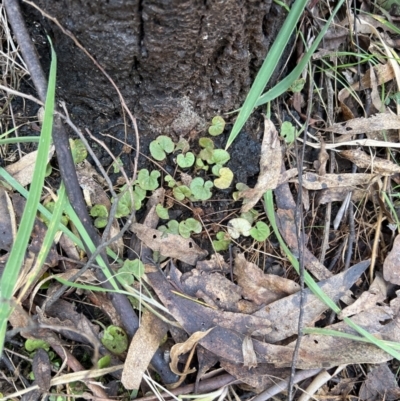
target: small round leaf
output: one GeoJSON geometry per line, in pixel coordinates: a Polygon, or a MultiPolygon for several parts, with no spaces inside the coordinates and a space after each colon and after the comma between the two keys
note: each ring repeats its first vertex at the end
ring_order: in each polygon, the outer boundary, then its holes
{"type": "Polygon", "coordinates": [[[226,167],[223,167],[219,169],[219,173],[220,177],[214,180],[214,184],[216,188],[223,189],[227,189],[231,185],[233,178],[233,173],[230,169],[226,167]]]}
{"type": "Polygon", "coordinates": [[[192,167],[195,161],[195,157],[193,153],[191,152],[189,152],[184,155],[185,154],[179,154],[177,157],[177,164],[182,168],[187,168],[192,167]]]}
{"type": "Polygon", "coordinates": [[[163,135],[161,135],[151,142],[149,147],[152,157],[157,160],[160,161],[164,160],[166,157],[166,153],[172,153],[174,149],[174,144],[172,140],[168,137],[163,135]]]}
{"type": "Polygon", "coordinates": [[[208,131],[210,135],[215,136],[222,134],[223,130],[224,132],[225,125],[225,121],[221,116],[217,116],[212,119],[212,124],[209,128],[208,131]]]}
{"type": "Polygon", "coordinates": [[[192,193],[193,196],[198,200],[206,200],[211,198],[212,194],[210,190],[213,186],[213,183],[210,181],[204,182],[203,178],[199,177],[195,177],[192,181],[190,185],[190,189],[192,193]]]}
{"type": "Polygon", "coordinates": [[[235,219],[231,219],[228,223],[228,232],[231,237],[231,238],[235,239],[239,238],[240,234],[246,237],[250,235],[251,227],[250,223],[245,219],[243,218],[233,218],[235,219]]]}
{"type": "Polygon", "coordinates": [[[261,221],[258,221],[255,226],[251,229],[250,234],[256,241],[262,242],[266,240],[269,237],[270,233],[270,229],[267,224],[261,221]]]}

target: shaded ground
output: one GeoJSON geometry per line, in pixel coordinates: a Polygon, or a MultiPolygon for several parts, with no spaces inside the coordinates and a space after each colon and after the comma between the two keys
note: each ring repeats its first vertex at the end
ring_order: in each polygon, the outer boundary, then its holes
{"type": "MultiPolygon", "coordinates": [[[[305,327],[324,327],[355,335],[343,320],[346,315],[377,337],[398,343],[398,242],[395,213],[399,168],[396,164],[400,122],[395,116],[397,87],[393,70],[380,79],[389,63],[385,58],[372,69],[365,62],[352,88],[362,100],[346,95],[351,81],[342,87],[343,76],[332,77],[336,61],[346,65],[358,62],[355,55],[329,59],[330,65],[313,63],[329,72],[323,79],[319,69],[310,77],[316,84],[310,93],[306,86],[299,92],[285,96],[272,104],[273,120],[283,137],[283,122],[309,121],[309,136],[300,136],[308,142],[305,154],[288,139],[269,140],[263,117],[256,113],[229,150],[230,160],[227,164],[236,178],[228,189],[214,190],[211,198],[176,200],[166,181],[167,173],[184,182],[185,173],[211,181],[216,177],[209,171],[177,168],[176,152],[157,164],[141,156],[138,168],[162,169],[157,191],[145,189],[147,197],[136,216],[139,223],[129,226],[130,231],[112,245],[122,255],[140,255],[147,272],[141,284],[128,273],[133,288],[142,294],[141,324],[127,355],[126,346],[132,340],[119,327],[107,335],[127,343],[121,352],[114,343],[105,350],[103,326],[124,326],[124,313],[115,308],[108,297],[91,289],[70,291],[48,308],[42,303],[53,296],[58,283],[40,287],[31,310],[28,302],[32,288],[26,293],[9,322],[15,329],[28,331],[9,337],[3,363],[7,378],[0,391],[10,395],[13,366],[19,364],[21,373],[14,380],[18,389],[36,384],[40,387],[29,399],[36,399],[50,391],[50,370],[57,370],[65,357],[70,370],[88,369],[81,381],[94,374],[83,389],[76,384],[60,387],[62,395],[80,390],[101,397],[128,399],[128,388],[139,388],[139,396],[145,399],[151,378],[165,386],[179,379],[175,372],[183,373],[175,394],[217,391],[225,398],[231,380],[238,379],[241,383],[229,387],[230,396],[247,399],[259,393],[257,400],[268,399],[266,389],[289,377],[298,325],[300,294],[293,262],[278,241],[278,231],[294,255],[300,259],[330,297],[345,310],[334,315],[308,291],[304,302],[305,327]],[[229,226],[233,217],[242,218],[240,202],[231,198],[235,183],[242,182],[254,189],[271,169],[274,179],[294,168],[297,173],[274,190],[276,229],[267,240],[257,241],[243,232],[236,239],[229,226]],[[191,238],[165,235],[155,229],[173,218],[180,220],[193,217],[202,223],[201,230],[192,232],[191,238]],[[97,351],[110,357],[111,372],[95,375],[92,358],[97,351]],[[205,260],[218,231],[231,241],[230,247],[205,260]],[[45,351],[34,352],[37,346],[23,346],[26,337],[46,340],[45,351]],[[149,312],[148,305],[155,299],[162,303],[161,320],[149,312]],[[334,220],[347,196],[353,201],[336,226],[334,220]],[[381,142],[369,142],[360,150],[362,140],[383,141],[383,129],[391,143],[391,155],[381,142]],[[169,219],[159,217],[152,202],[169,208],[169,219]],[[332,149],[344,138],[349,142],[337,155],[332,149]],[[214,379],[203,375],[223,367],[224,373],[214,379]],[[146,381],[140,381],[151,360],[152,368],[146,381]],[[172,258],[166,265],[154,252],[172,258]],[[339,82],[340,89],[333,93],[327,88],[339,82]],[[96,378],[106,386],[105,391],[94,384],[96,378]],[[264,166],[259,166],[260,155],[268,158],[264,166]],[[315,104],[307,116],[307,100],[315,104]],[[188,354],[195,343],[196,357],[188,354]],[[184,349],[171,348],[177,344],[185,344],[184,349]],[[394,204],[384,200],[383,191],[394,204]],[[296,229],[303,225],[304,236],[296,229]],[[33,321],[26,312],[32,310],[33,321]]],[[[100,9],[96,2],[39,2],[82,42],[112,74],[138,120],[142,152],[148,154],[149,143],[160,134],[168,134],[176,144],[181,136],[189,140],[191,152],[200,155],[199,137],[206,137],[211,118],[240,107],[281,20],[270,2],[219,3],[177,2],[164,6],[158,2],[116,2],[100,9]]],[[[31,10],[27,12],[30,28],[44,62],[48,64],[43,27],[49,31],[57,50],[59,95],[67,101],[70,116],[81,129],[87,128],[103,140],[115,157],[120,156],[127,174],[132,175],[134,159],[134,130],[122,117],[117,98],[109,83],[63,33],[31,10]]],[[[305,390],[315,374],[328,374],[315,397],[333,401],[342,398],[367,400],[400,399],[395,375],[397,360],[377,347],[349,339],[310,333],[302,339],[295,380],[305,390]]],[[[86,261],[73,245],[61,242],[52,250],[41,276],[59,274],[66,279],[86,261]]],[[[121,184],[121,175],[112,169],[113,158],[92,140],[92,148],[118,188],[121,184]]],[[[321,52],[348,48],[338,27],[329,31],[321,52]]],[[[11,104],[19,122],[32,118],[38,107],[17,99],[11,104]]],[[[29,257],[37,255],[46,227],[37,220],[29,257]]],[[[215,148],[223,148],[235,117],[227,115],[225,133],[213,139],[215,148]]],[[[257,202],[255,222],[267,222],[274,231],[271,213],[266,219],[266,204],[257,202]]],[[[25,203],[19,195],[10,194],[15,213],[19,219],[25,203]]],[[[17,147],[11,146],[3,154],[9,166],[17,159],[17,147]]],[[[12,238],[2,236],[2,262],[6,261],[12,238]]],[[[96,186],[110,210],[110,195],[102,181],[96,186]]],[[[375,32],[360,31],[360,41],[378,42],[375,32]]],[[[56,189],[59,177],[56,170],[46,182],[56,189]]],[[[95,279],[92,269],[87,272],[82,282],[89,286],[95,279]]],[[[19,132],[26,134],[39,129],[33,121],[19,132]]],[[[306,31],[314,19],[309,14],[302,25],[306,31]]],[[[315,18],[326,14],[323,8],[314,10],[315,18]]],[[[126,220],[125,214],[116,225],[117,233],[126,220]]],[[[127,274],[117,262],[112,271],[127,274]]],[[[78,166],[80,182],[88,177],[78,166]]],[[[339,25],[349,38],[346,21],[339,25]]],[[[302,54],[300,39],[298,43],[296,59],[302,54]]],[[[31,85],[26,79],[20,89],[31,85]]],[[[393,21],[399,14],[392,9],[393,21]]],[[[29,153],[30,145],[21,149],[29,153]]]]}

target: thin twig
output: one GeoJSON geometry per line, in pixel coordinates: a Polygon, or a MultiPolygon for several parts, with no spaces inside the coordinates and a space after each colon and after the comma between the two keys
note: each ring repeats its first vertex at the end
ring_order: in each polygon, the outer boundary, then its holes
{"type": "MultiPolygon", "coordinates": [[[[297,141],[295,143],[298,172],[299,187],[298,192],[295,216],[295,221],[298,244],[299,256],[300,297],[298,328],[298,335],[294,349],[291,367],[291,373],[288,388],[288,400],[291,401],[293,397],[293,392],[296,364],[300,348],[301,340],[303,335],[304,313],[305,294],[304,281],[304,260],[305,240],[306,238],[303,211],[302,186],[303,164],[306,145],[304,141],[301,150],[301,155],[299,155],[297,141]]],[[[313,93],[315,66],[311,71],[308,92],[309,95],[307,111],[307,119],[305,123],[304,133],[307,131],[312,108],[313,93]]]]}

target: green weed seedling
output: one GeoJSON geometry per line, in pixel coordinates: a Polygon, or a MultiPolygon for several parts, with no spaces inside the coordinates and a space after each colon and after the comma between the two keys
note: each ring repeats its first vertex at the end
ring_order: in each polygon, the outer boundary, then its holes
{"type": "Polygon", "coordinates": [[[179,235],[179,225],[178,221],[174,220],[169,220],[171,221],[168,221],[167,225],[162,225],[158,227],[158,230],[164,233],[165,234],[170,234],[179,235]]]}
{"type": "Polygon", "coordinates": [[[212,123],[208,130],[209,134],[212,136],[217,136],[223,133],[225,126],[225,120],[220,116],[216,116],[212,119],[212,123]]]}
{"type": "Polygon", "coordinates": [[[295,127],[293,126],[291,122],[286,122],[288,121],[284,122],[283,123],[281,127],[281,135],[284,139],[287,144],[289,144],[293,143],[296,137],[297,136],[295,127]]]}
{"type": "Polygon", "coordinates": [[[202,231],[202,227],[200,222],[193,218],[187,218],[189,219],[180,222],[179,225],[179,234],[184,238],[190,238],[190,236],[192,232],[198,234],[202,231]]]}
{"type": "Polygon", "coordinates": [[[152,191],[153,191],[158,188],[159,185],[158,180],[161,174],[158,170],[154,170],[150,172],[146,169],[141,169],[138,174],[137,182],[140,187],[145,190],[152,191]]]}
{"type": "MultiPolygon", "coordinates": [[[[218,173],[219,178],[215,179],[214,182],[214,186],[219,189],[225,189],[229,188],[233,180],[234,175],[232,171],[229,168],[225,167],[220,167],[218,173]]],[[[215,165],[218,166],[220,165],[215,165]]]]}
{"type": "Polygon", "coordinates": [[[168,208],[164,208],[161,204],[157,204],[156,207],[156,213],[160,219],[166,220],[170,219],[169,218],[168,208]]]}
{"type": "Polygon", "coordinates": [[[191,200],[196,201],[204,201],[209,199],[212,197],[211,188],[213,187],[213,183],[211,181],[207,181],[205,182],[203,178],[199,177],[195,177],[192,181],[190,185],[190,190],[192,194],[191,200]]]}
{"type": "Polygon", "coordinates": [[[166,175],[168,176],[165,176],[164,180],[166,181],[169,188],[174,188],[176,186],[176,182],[172,176],[170,175],[166,175]]]}
{"type": "Polygon", "coordinates": [[[180,151],[184,154],[188,152],[190,149],[189,141],[182,137],[180,137],[178,142],[175,147],[175,152],[180,151]]]}
{"type": "Polygon", "coordinates": [[[255,239],[257,241],[262,242],[266,240],[269,236],[270,234],[270,230],[269,226],[265,223],[261,221],[258,221],[254,227],[250,230],[250,234],[254,240],[255,239]]]}
{"type": "Polygon", "coordinates": [[[223,231],[219,231],[216,235],[216,240],[212,240],[213,246],[216,252],[219,252],[228,250],[229,246],[231,243],[230,237],[223,231]]]}
{"type": "Polygon", "coordinates": [[[195,157],[193,153],[192,152],[188,152],[185,154],[179,154],[177,157],[177,163],[179,166],[180,167],[184,169],[189,168],[193,166],[195,162],[195,157]]]}
{"type": "Polygon", "coordinates": [[[155,160],[162,161],[166,158],[166,154],[171,154],[174,150],[175,146],[172,140],[169,137],[162,135],[158,137],[155,140],[150,143],[150,152],[152,156],[155,160]]]}
{"type": "Polygon", "coordinates": [[[95,218],[94,223],[95,227],[99,228],[103,228],[107,225],[108,219],[108,211],[106,207],[101,204],[97,204],[92,207],[90,211],[90,215],[95,218]]]}
{"type": "Polygon", "coordinates": [[[123,263],[122,267],[118,269],[118,276],[121,280],[121,283],[129,285],[133,284],[134,280],[139,280],[143,277],[144,273],[144,266],[142,262],[138,259],[132,260],[127,259],[123,263]]]}
{"type": "MultiPolygon", "coordinates": [[[[46,209],[48,211],[53,215],[56,205],[54,201],[50,201],[43,204],[43,205],[46,209]]],[[[69,222],[69,218],[64,214],[63,214],[60,222],[65,226],[67,226],[69,222]]],[[[41,213],[39,213],[40,219],[48,226],[50,222],[50,220],[45,216],[41,213]]]]}
{"type": "Polygon", "coordinates": [[[252,226],[255,221],[256,221],[259,215],[259,213],[254,209],[252,209],[246,212],[241,213],[240,217],[246,219],[252,226]]]}
{"type": "Polygon", "coordinates": [[[206,161],[211,160],[213,153],[214,149],[214,145],[213,141],[209,138],[204,137],[199,139],[199,144],[202,149],[199,154],[199,158],[204,161],[206,161]]]}
{"type": "Polygon", "coordinates": [[[123,167],[123,163],[120,157],[117,157],[115,161],[114,161],[112,165],[114,175],[120,172],[121,171],[121,167],[123,167]]]}
{"type": "Polygon", "coordinates": [[[298,93],[302,91],[304,87],[306,80],[303,78],[301,78],[296,80],[290,85],[289,90],[290,91],[294,93],[298,93]]]}
{"type": "Polygon", "coordinates": [[[111,325],[105,329],[101,337],[101,341],[105,348],[111,352],[115,354],[119,355],[125,352],[128,348],[129,343],[127,335],[123,329],[117,326],[111,325]]]}
{"type": "Polygon", "coordinates": [[[181,185],[173,188],[173,194],[176,200],[182,201],[186,198],[190,198],[192,195],[192,191],[185,185],[181,185]]]}
{"type": "Polygon", "coordinates": [[[69,139],[70,146],[73,159],[75,164],[78,164],[84,161],[87,157],[87,151],[85,146],[82,140],[80,139],[74,139],[76,140],[69,139]]]}
{"type": "Polygon", "coordinates": [[[234,239],[238,239],[242,234],[242,236],[246,237],[250,236],[251,226],[251,224],[244,218],[238,217],[240,218],[235,218],[231,219],[228,223],[228,232],[231,238],[234,239]]]}
{"type": "Polygon", "coordinates": [[[233,192],[232,196],[235,201],[238,201],[240,198],[240,193],[249,189],[251,188],[246,185],[247,184],[241,183],[237,183],[235,187],[237,190],[238,191],[233,192]]]}
{"type": "Polygon", "coordinates": [[[269,237],[270,233],[269,226],[265,223],[261,221],[256,221],[259,215],[259,214],[255,209],[251,209],[251,210],[247,212],[241,213],[240,217],[232,219],[228,222],[228,232],[232,239],[237,239],[241,235],[245,237],[251,236],[255,240],[261,242],[265,241],[269,237]],[[256,224],[253,226],[254,222],[256,224]]]}

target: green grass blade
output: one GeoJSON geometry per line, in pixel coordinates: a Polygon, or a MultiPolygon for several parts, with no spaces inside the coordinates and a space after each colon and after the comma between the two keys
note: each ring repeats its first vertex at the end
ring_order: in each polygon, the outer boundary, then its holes
{"type": "Polygon", "coordinates": [[[0,140],[0,145],[10,144],[19,143],[34,142],[38,142],[40,141],[40,137],[38,136],[30,136],[26,137],[18,137],[3,139],[0,140]]]}
{"type": "MultiPolygon", "coordinates": [[[[272,190],[270,190],[265,193],[264,198],[268,218],[275,234],[281,247],[298,274],[299,274],[300,270],[299,262],[291,252],[284,241],[280,233],[276,223],[274,207],[272,190]]],[[[346,317],[342,320],[360,334],[369,342],[377,346],[395,358],[400,360],[400,353],[397,352],[389,346],[381,342],[361,327],[356,324],[350,319],[346,317]]],[[[341,311],[340,309],[330,297],[326,295],[313,279],[309,273],[305,270],[304,275],[304,281],[313,294],[316,296],[337,314],[341,311]]]]}
{"type": "Polygon", "coordinates": [[[261,94],[272,75],[294,30],[301,15],[308,1],[309,0],[296,0],[284,23],[268,53],[258,73],[252,86],[240,111],[236,121],[233,127],[227,142],[226,149],[231,145],[250,116],[261,94]]]}
{"type": "Polygon", "coordinates": [[[39,142],[37,159],[29,194],[18,231],[12,248],[9,254],[7,262],[0,283],[0,295],[1,299],[0,310],[0,356],[3,349],[6,328],[8,318],[12,310],[11,303],[14,289],[25,255],[36,215],[37,209],[44,183],[48,153],[51,146],[54,105],[55,100],[56,60],[56,55],[52,47],[52,58],[45,107],[45,114],[39,142]]]}
{"type": "Polygon", "coordinates": [[[300,75],[313,55],[322,39],[325,35],[336,14],[344,2],[344,0],[340,0],[326,23],[317,37],[299,63],[291,73],[270,90],[256,101],[255,106],[259,106],[273,100],[288,90],[293,83],[300,75]]]}

